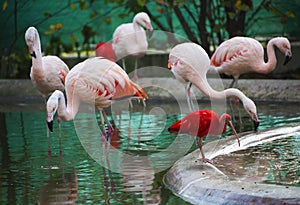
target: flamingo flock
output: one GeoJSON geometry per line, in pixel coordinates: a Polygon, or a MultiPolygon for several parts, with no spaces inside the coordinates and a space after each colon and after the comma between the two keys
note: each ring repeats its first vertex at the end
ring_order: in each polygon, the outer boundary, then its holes
{"type": "MultiPolygon", "coordinates": [[[[37,29],[33,27],[29,27],[25,34],[25,39],[29,52],[32,57],[32,65],[30,76],[33,83],[46,101],[47,116],[46,120],[49,130],[53,132],[53,119],[55,114],[64,121],[73,120],[81,103],[87,103],[95,105],[101,114],[102,129],[105,130],[105,123],[109,131],[104,133],[106,137],[112,134],[114,129],[110,124],[103,109],[112,105],[114,101],[123,98],[137,98],[144,101],[148,98],[147,93],[137,84],[130,80],[127,74],[124,59],[128,57],[137,58],[145,54],[148,47],[148,42],[144,28],[149,31],[154,31],[149,17],[146,13],[140,12],[133,19],[133,23],[126,23],[117,27],[113,35],[113,42],[100,42],[96,48],[96,56],[79,63],[69,70],[67,65],[56,56],[42,56],[40,39],[37,29]],[[122,60],[123,68],[115,62],[122,60]]],[[[171,125],[167,130],[171,133],[183,133],[198,137],[198,144],[202,161],[212,163],[210,159],[206,158],[202,148],[202,138],[207,135],[221,135],[225,133],[227,125],[231,128],[240,145],[239,137],[233,125],[231,116],[225,113],[220,116],[211,110],[195,110],[190,95],[190,91],[192,84],[211,99],[223,99],[233,96],[239,98],[243,104],[244,108],[254,123],[254,130],[257,131],[259,124],[259,119],[255,103],[240,90],[232,87],[237,81],[240,75],[250,72],[268,73],[275,69],[276,65],[275,46],[286,56],[285,64],[291,59],[292,55],[290,43],[287,38],[279,37],[271,39],[267,46],[268,61],[264,62],[264,51],[262,46],[257,40],[247,37],[235,37],[221,43],[211,58],[200,45],[193,43],[181,43],[174,46],[169,53],[168,67],[178,81],[184,84],[186,89],[186,95],[190,113],[185,117],[171,125]],[[207,81],[206,75],[211,70],[233,76],[234,80],[230,88],[220,91],[214,90],[207,81]]],[[[137,62],[135,68],[135,80],[137,80],[137,62]]]]}

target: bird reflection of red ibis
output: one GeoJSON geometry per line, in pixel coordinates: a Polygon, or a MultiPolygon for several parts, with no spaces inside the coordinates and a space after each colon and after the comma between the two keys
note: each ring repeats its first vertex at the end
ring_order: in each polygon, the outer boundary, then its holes
{"type": "Polygon", "coordinates": [[[111,43],[109,42],[99,42],[96,47],[95,52],[97,57],[103,57],[114,62],[116,62],[116,56],[111,43]]]}
{"type": "Polygon", "coordinates": [[[220,135],[225,133],[227,124],[232,130],[238,141],[238,145],[240,146],[240,143],[238,135],[232,123],[231,115],[226,114],[222,114],[220,118],[216,113],[210,110],[200,110],[193,112],[188,115],[182,119],[176,122],[167,129],[171,133],[184,133],[188,134],[192,136],[198,136],[198,144],[202,158],[203,162],[207,162],[211,163],[213,162],[205,157],[202,147],[202,138],[208,134],[213,135],[220,135]]]}

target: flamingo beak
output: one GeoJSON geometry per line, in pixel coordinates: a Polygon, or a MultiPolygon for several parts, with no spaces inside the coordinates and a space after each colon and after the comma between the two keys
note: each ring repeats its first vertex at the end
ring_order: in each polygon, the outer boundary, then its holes
{"type": "Polygon", "coordinates": [[[49,112],[46,118],[46,121],[48,128],[52,133],[53,131],[53,115],[50,111],[50,114],[49,112]]]}
{"type": "Polygon", "coordinates": [[[254,131],[257,132],[258,131],[259,123],[261,122],[253,120],[254,126],[254,131]]]}
{"type": "Polygon", "coordinates": [[[285,61],[284,61],[283,65],[286,65],[292,58],[292,54],[290,50],[289,49],[286,53],[285,57],[285,61]]]}
{"type": "Polygon", "coordinates": [[[147,37],[150,39],[152,37],[153,33],[153,29],[149,29],[148,31],[147,29],[147,37]]]}
{"type": "Polygon", "coordinates": [[[232,123],[233,122],[229,120],[228,123],[228,124],[232,130],[237,139],[238,143],[239,148],[240,146],[240,142],[239,137],[232,123]]]}
{"type": "Polygon", "coordinates": [[[53,132],[53,120],[49,122],[47,122],[48,129],[51,131],[49,132],[53,132]]]}
{"type": "Polygon", "coordinates": [[[36,54],[34,50],[32,53],[30,53],[31,56],[35,58],[36,58],[36,54]]]}

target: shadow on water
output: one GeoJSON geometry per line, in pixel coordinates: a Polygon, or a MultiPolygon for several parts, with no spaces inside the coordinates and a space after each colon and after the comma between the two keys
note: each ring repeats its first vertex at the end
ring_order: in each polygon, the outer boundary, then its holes
{"type": "MultiPolygon", "coordinates": [[[[88,112],[78,113],[78,119],[73,122],[62,122],[58,133],[57,123],[53,133],[47,139],[47,131],[45,120],[44,105],[38,104],[18,104],[1,106],[0,118],[1,162],[0,179],[1,195],[0,204],[48,204],[52,202],[67,202],[71,204],[181,204],[188,204],[165,187],[162,178],[170,166],[181,157],[197,148],[192,137],[181,135],[172,135],[167,132],[168,126],[186,114],[181,112],[176,103],[172,102],[165,104],[149,101],[146,110],[137,106],[129,111],[117,110],[118,106],[108,112],[109,118],[115,128],[110,144],[104,141],[98,128],[99,114],[92,114],[88,112]],[[85,136],[81,136],[80,130],[84,132],[85,136]]],[[[282,183],[299,185],[299,161],[295,160],[295,156],[299,158],[299,138],[288,138],[287,142],[276,141],[272,146],[263,147],[263,153],[257,152],[253,147],[252,154],[241,152],[232,154],[230,158],[221,157],[215,159],[221,165],[218,169],[228,169],[229,165],[234,162],[240,167],[245,163],[257,163],[257,157],[262,154],[266,156],[263,160],[268,161],[269,166],[259,168],[269,172],[268,176],[256,176],[255,171],[236,170],[231,165],[232,173],[244,172],[240,174],[246,179],[250,181],[257,177],[263,178],[266,183],[282,183]],[[296,170],[289,170],[291,163],[296,170]]],[[[290,104],[288,110],[276,104],[263,104],[258,107],[260,115],[262,129],[277,127],[291,123],[300,123],[300,111],[297,104],[290,104]]],[[[252,130],[252,123],[247,114],[243,113],[243,124],[240,128],[241,132],[252,130]]],[[[204,109],[209,109],[210,105],[200,101],[199,106],[204,109]]],[[[208,137],[205,143],[218,138],[208,137]]],[[[223,137],[231,135],[229,129],[223,137]]]]}

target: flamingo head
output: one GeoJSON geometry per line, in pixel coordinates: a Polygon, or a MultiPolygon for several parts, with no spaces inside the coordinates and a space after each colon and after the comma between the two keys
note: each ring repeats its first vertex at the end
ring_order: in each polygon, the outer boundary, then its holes
{"type": "Polygon", "coordinates": [[[259,125],[259,121],[258,117],[255,103],[251,100],[251,99],[247,98],[243,100],[244,109],[246,110],[251,117],[253,121],[254,125],[254,129],[256,133],[257,130],[259,125]]]}
{"type": "Polygon", "coordinates": [[[58,107],[58,98],[54,95],[52,94],[49,98],[47,102],[47,108],[46,106],[47,112],[46,122],[50,131],[53,132],[53,120],[54,116],[57,111],[58,107]]]}
{"type": "Polygon", "coordinates": [[[135,16],[133,21],[137,22],[140,26],[144,27],[147,31],[147,35],[150,39],[153,33],[153,28],[151,24],[151,21],[147,13],[143,12],[138,13],[136,16],[135,16]]]}
{"type": "Polygon", "coordinates": [[[183,69],[186,65],[183,61],[176,57],[172,55],[169,56],[168,65],[168,69],[173,73],[175,77],[179,82],[184,83],[184,84],[188,82],[188,80],[183,76],[185,76],[184,69],[183,69]]]}
{"type": "Polygon", "coordinates": [[[34,27],[29,27],[25,33],[25,40],[29,50],[31,56],[35,58],[36,58],[36,54],[35,49],[36,43],[34,43],[38,40],[39,42],[39,38],[37,29],[34,27]]]}
{"type": "Polygon", "coordinates": [[[238,142],[239,147],[240,146],[240,142],[239,137],[233,125],[231,116],[230,115],[225,113],[225,115],[224,113],[221,117],[221,119],[225,121],[225,123],[223,124],[225,124],[223,132],[227,131],[226,130],[226,125],[228,125],[231,129],[236,137],[238,142]]]}
{"type": "Polygon", "coordinates": [[[290,43],[288,39],[283,37],[277,37],[279,38],[275,38],[277,39],[276,43],[275,43],[278,48],[280,51],[281,52],[285,54],[285,59],[283,65],[285,65],[291,60],[292,56],[291,47],[290,43]]]}

